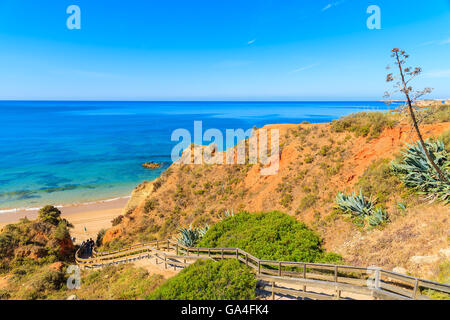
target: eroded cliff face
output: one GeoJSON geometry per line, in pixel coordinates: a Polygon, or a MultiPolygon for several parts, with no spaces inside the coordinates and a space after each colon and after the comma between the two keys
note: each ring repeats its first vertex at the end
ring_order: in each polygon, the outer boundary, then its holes
{"type": "MultiPolygon", "coordinates": [[[[280,138],[280,155],[278,173],[273,175],[261,175],[262,164],[216,165],[174,164],[159,178],[151,182],[144,182],[135,189],[124,211],[124,218],[120,224],[108,230],[104,238],[105,244],[117,238],[128,243],[168,237],[175,233],[177,226],[200,225],[216,222],[225,209],[236,212],[243,210],[254,212],[259,211],[279,210],[287,213],[306,223],[318,231],[324,239],[326,248],[342,254],[347,261],[362,265],[374,264],[390,268],[397,266],[408,267],[416,272],[431,273],[434,265],[422,271],[410,264],[411,255],[429,255],[449,246],[447,241],[450,224],[447,218],[449,209],[439,204],[420,204],[420,210],[412,211],[413,221],[394,212],[401,195],[393,194],[387,203],[387,209],[393,212],[390,224],[384,230],[361,231],[351,223],[333,213],[334,199],[338,191],[354,191],[355,185],[370,165],[381,159],[393,159],[403,145],[417,140],[415,133],[410,127],[403,125],[384,130],[377,138],[355,137],[348,132],[334,132],[329,123],[321,124],[290,124],[265,126],[264,130],[278,129],[280,138]],[[399,252],[408,243],[407,254],[392,254],[386,258],[384,248],[389,251],[388,239],[396,241],[391,249],[399,252]],[[397,230],[408,230],[410,222],[413,226],[409,236],[393,237],[388,234],[398,234],[397,230]],[[440,232],[430,232],[435,219],[440,223],[440,232]],[[426,236],[419,230],[418,223],[427,223],[426,236]],[[420,245],[427,238],[434,243],[432,247],[420,245]]],[[[422,131],[425,138],[437,136],[450,129],[450,122],[423,126],[422,131]]],[[[185,150],[183,157],[193,157],[189,150],[185,150]]],[[[218,152],[218,156],[226,156],[218,152]]]]}

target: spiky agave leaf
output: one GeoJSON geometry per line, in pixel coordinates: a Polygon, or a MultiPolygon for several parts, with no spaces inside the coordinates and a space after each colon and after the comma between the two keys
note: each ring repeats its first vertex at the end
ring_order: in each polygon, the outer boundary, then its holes
{"type": "Polygon", "coordinates": [[[365,198],[361,191],[359,195],[353,193],[349,195],[339,192],[336,197],[336,201],[338,208],[342,210],[345,213],[351,213],[352,215],[359,216],[363,217],[370,214],[374,207],[374,198],[365,198]]]}
{"type": "Polygon", "coordinates": [[[192,229],[192,225],[190,225],[189,228],[185,228],[179,227],[178,230],[180,234],[178,238],[178,242],[183,245],[188,247],[192,247],[196,244],[199,239],[199,235],[198,230],[194,229],[192,229]]]}
{"type": "MultiPolygon", "coordinates": [[[[391,169],[407,187],[414,189],[418,193],[425,195],[432,201],[437,200],[442,201],[446,204],[450,204],[450,185],[440,180],[436,171],[428,161],[424,150],[421,144],[417,142],[406,146],[402,152],[403,158],[400,162],[391,162],[391,169]]],[[[431,156],[436,164],[447,177],[450,181],[450,157],[443,142],[438,140],[433,142],[428,140],[424,143],[431,156]]]]}
{"type": "Polygon", "coordinates": [[[366,217],[366,219],[369,225],[373,227],[381,224],[388,220],[388,215],[386,211],[385,211],[381,208],[375,208],[371,213],[371,214],[366,217]]]}
{"type": "Polygon", "coordinates": [[[224,214],[223,215],[219,215],[219,219],[222,220],[223,220],[229,217],[233,217],[235,214],[234,215],[234,210],[228,211],[230,210],[224,210],[224,214]]]}
{"type": "Polygon", "coordinates": [[[187,228],[178,227],[178,230],[180,234],[177,240],[181,244],[188,247],[194,247],[197,243],[205,234],[209,229],[209,225],[204,226],[206,227],[200,228],[192,228],[192,224],[187,228]]]}
{"type": "Polygon", "coordinates": [[[388,220],[388,216],[387,212],[380,208],[375,208],[375,199],[371,197],[369,198],[365,197],[360,190],[360,195],[353,193],[349,195],[340,192],[337,194],[336,201],[337,207],[343,212],[353,218],[353,222],[359,226],[363,226],[366,221],[370,226],[376,226],[388,220]]]}
{"type": "Polygon", "coordinates": [[[199,234],[199,237],[202,238],[203,238],[203,237],[209,229],[210,228],[208,224],[206,224],[205,227],[201,228],[199,228],[197,229],[199,234]]]}

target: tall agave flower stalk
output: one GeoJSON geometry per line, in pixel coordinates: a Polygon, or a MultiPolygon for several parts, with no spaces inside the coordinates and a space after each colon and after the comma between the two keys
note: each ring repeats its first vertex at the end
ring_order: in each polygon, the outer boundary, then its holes
{"type": "MultiPolygon", "coordinates": [[[[417,142],[406,146],[402,153],[403,158],[400,162],[391,162],[391,168],[393,172],[406,186],[415,190],[419,193],[424,195],[432,201],[438,200],[442,201],[446,204],[450,204],[450,184],[442,181],[428,160],[422,145],[417,142]]],[[[425,143],[428,150],[435,163],[450,180],[450,157],[443,142],[438,140],[434,142],[427,140],[425,143]]]]}

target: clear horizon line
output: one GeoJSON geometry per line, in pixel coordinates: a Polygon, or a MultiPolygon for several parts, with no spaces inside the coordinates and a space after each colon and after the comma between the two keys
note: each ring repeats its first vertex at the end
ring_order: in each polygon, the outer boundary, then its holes
{"type": "MultiPolygon", "coordinates": [[[[383,102],[388,101],[381,99],[327,99],[323,100],[319,99],[307,99],[303,100],[299,99],[281,100],[277,100],[273,99],[267,100],[258,99],[250,100],[241,100],[237,99],[225,100],[161,100],[139,100],[117,99],[109,99],[105,100],[101,99],[0,99],[0,102],[347,102],[351,101],[358,102],[383,102]]],[[[441,101],[449,100],[446,98],[431,98],[429,99],[420,99],[423,100],[433,100],[441,101]]],[[[401,99],[388,100],[390,101],[406,101],[401,99]]]]}

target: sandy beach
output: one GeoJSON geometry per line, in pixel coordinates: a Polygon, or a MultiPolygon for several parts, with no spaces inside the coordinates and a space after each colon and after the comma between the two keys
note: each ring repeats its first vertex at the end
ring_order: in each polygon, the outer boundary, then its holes
{"type": "MultiPolygon", "coordinates": [[[[111,222],[115,216],[120,215],[128,200],[128,198],[123,198],[119,199],[107,201],[102,201],[86,204],[70,205],[59,208],[62,212],[62,216],[72,223],[74,227],[71,231],[71,235],[76,238],[75,243],[80,243],[84,240],[90,238],[95,239],[98,232],[102,229],[111,227],[111,222]]],[[[26,217],[31,220],[36,219],[37,215],[37,210],[29,211],[22,210],[20,211],[4,213],[0,214],[0,229],[8,224],[17,222],[22,218],[26,217]]]]}

